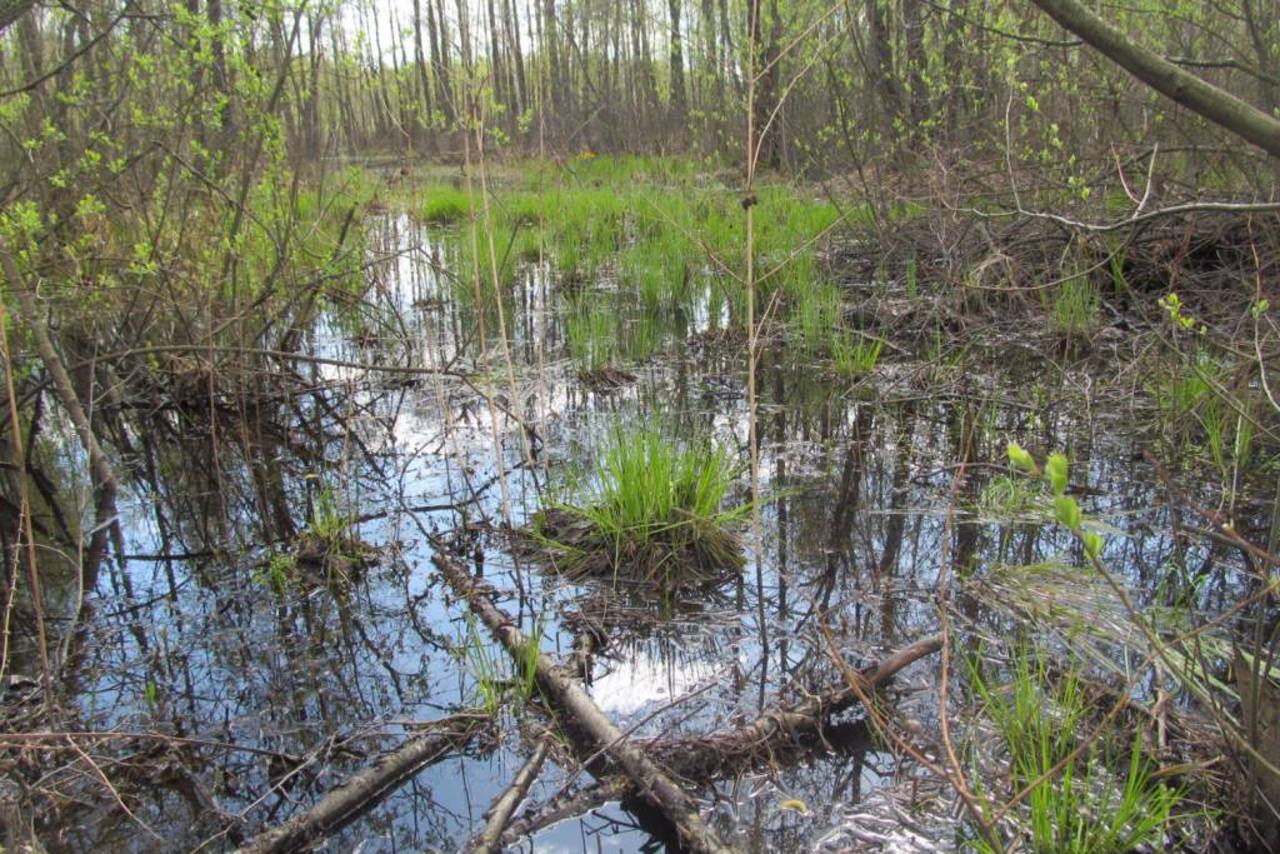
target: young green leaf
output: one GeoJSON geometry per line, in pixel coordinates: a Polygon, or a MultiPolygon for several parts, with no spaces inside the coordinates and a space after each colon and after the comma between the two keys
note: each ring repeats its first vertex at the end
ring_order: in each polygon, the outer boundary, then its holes
{"type": "Polygon", "coordinates": [[[1066,457],[1060,453],[1055,452],[1048,457],[1045,466],[1045,475],[1055,495],[1060,496],[1064,495],[1068,482],[1068,463],[1066,457]]]}
{"type": "Polygon", "coordinates": [[[1007,448],[1007,452],[1011,465],[1015,468],[1020,469],[1028,473],[1035,474],[1037,466],[1034,459],[1031,454],[1014,441],[1009,441],[1007,448]]]}
{"type": "Polygon", "coordinates": [[[1101,552],[1103,544],[1102,536],[1094,532],[1087,532],[1082,535],[1083,546],[1086,556],[1091,560],[1097,559],[1101,552]]]}
{"type": "Polygon", "coordinates": [[[1075,500],[1069,496],[1058,495],[1055,500],[1055,514],[1059,523],[1074,531],[1079,529],[1081,522],[1081,512],[1075,500]]]}

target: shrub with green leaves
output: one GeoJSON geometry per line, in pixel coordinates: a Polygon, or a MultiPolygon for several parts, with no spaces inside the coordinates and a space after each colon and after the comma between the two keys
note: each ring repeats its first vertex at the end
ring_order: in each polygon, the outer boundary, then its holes
{"type": "Polygon", "coordinates": [[[1007,448],[1007,453],[1012,465],[1034,477],[1042,477],[1050,487],[1053,495],[1055,519],[1078,537],[1089,560],[1095,560],[1100,556],[1104,543],[1100,534],[1089,528],[1075,499],[1065,493],[1069,484],[1069,463],[1063,454],[1056,452],[1048,456],[1042,470],[1031,454],[1017,443],[1010,441],[1007,448]]]}

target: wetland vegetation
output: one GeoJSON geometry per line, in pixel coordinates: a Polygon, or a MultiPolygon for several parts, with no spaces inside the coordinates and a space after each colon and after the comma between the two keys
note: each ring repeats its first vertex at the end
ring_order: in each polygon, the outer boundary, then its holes
{"type": "Polygon", "coordinates": [[[1074,0],[667,0],[419,2],[0,0],[0,554],[0,851],[68,851],[1216,851],[1280,850],[1280,409],[1274,383],[1280,360],[1280,14],[1270,0],[1082,6],[1074,0]]]}

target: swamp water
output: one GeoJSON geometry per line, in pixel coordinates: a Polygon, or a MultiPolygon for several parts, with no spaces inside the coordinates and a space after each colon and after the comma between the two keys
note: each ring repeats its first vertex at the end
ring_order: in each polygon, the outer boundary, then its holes
{"type": "MultiPolygon", "coordinates": [[[[765,345],[758,368],[760,532],[740,526],[747,562],[740,576],[716,588],[672,596],[596,583],[568,584],[522,556],[506,532],[589,478],[601,449],[620,426],[658,425],[668,436],[714,440],[743,462],[737,502],[749,499],[746,363],[723,282],[697,276],[681,306],[648,306],[607,275],[572,284],[531,262],[520,266],[501,317],[491,307],[482,317],[450,268],[452,232],[388,213],[372,224],[374,263],[365,301],[331,310],[303,334],[305,359],[280,362],[294,377],[290,395],[261,401],[249,417],[211,419],[207,433],[134,427],[130,485],[121,501],[128,561],[105,568],[90,606],[73,695],[83,729],[169,734],[173,740],[137,741],[121,761],[135,763],[146,787],[131,820],[101,795],[62,807],[63,850],[218,850],[234,846],[225,828],[242,815],[244,835],[281,822],[426,722],[487,701],[496,707],[497,732],[434,764],[328,843],[331,851],[453,851],[483,823],[483,813],[528,755],[540,719],[501,685],[516,679],[504,652],[441,581],[432,564],[435,537],[450,539],[505,596],[498,602],[552,655],[567,656],[584,624],[607,640],[593,665],[589,694],[622,731],[667,739],[733,728],[777,703],[841,684],[832,651],[858,667],[939,629],[939,574],[950,573],[948,609],[958,649],[1037,630],[1024,617],[1055,596],[1083,598],[1105,620],[1108,599],[1083,573],[1079,545],[1032,504],[1004,501],[1006,441],[1069,453],[1085,511],[1113,526],[1104,555],[1148,604],[1192,593],[1199,608],[1233,594],[1225,553],[1175,537],[1156,478],[1138,454],[1150,441],[1135,425],[1137,404],[1094,399],[1088,366],[1062,368],[1031,344],[977,342],[963,361],[890,355],[865,379],[842,378],[776,342],[765,345]],[[339,531],[352,552],[336,562],[284,558],[300,531],[339,531]],[[603,391],[580,378],[594,347],[635,378],[603,391]],[[575,332],[572,304],[595,306],[595,333],[575,332]],[[1207,583],[1187,588],[1172,566],[1194,566],[1207,583]],[[500,324],[509,332],[510,371],[498,338],[500,324]]],[[[713,824],[745,851],[837,850],[876,843],[948,848],[958,840],[948,792],[864,731],[855,708],[825,747],[707,785],[693,785],[713,824]]],[[[611,803],[522,842],[539,851],[661,850],[661,823],[635,806],[611,803]]],[[[938,657],[913,663],[888,690],[889,708],[927,733],[937,732],[938,657]]],[[[529,795],[532,803],[590,779],[549,763],[529,795]]],[[[1242,504],[1263,526],[1269,508],[1242,504]]],[[[68,466],[78,457],[68,432],[68,466]]]]}

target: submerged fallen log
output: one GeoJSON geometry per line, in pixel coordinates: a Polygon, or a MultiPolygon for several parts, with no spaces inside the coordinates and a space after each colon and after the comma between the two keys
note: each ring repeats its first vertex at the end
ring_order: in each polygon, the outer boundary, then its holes
{"type": "Polygon", "coordinates": [[[872,694],[908,665],[942,649],[943,641],[941,634],[924,638],[894,652],[879,662],[857,671],[862,680],[856,691],[846,685],[812,695],[797,703],[766,709],[752,722],[736,729],[679,739],[658,739],[645,743],[646,748],[676,773],[689,776],[714,776],[738,772],[754,765],[760,757],[768,758],[784,752],[791,746],[811,744],[820,738],[830,717],[861,703],[861,698],[872,694]]]}
{"type": "Polygon", "coordinates": [[[572,726],[590,738],[594,750],[601,752],[633,781],[639,794],[662,813],[675,828],[684,846],[694,852],[725,852],[732,851],[702,819],[694,802],[671,778],[669,774],[617,729],[569,672],[540,652],[533,658],[530,642],[503,611],[494,604],[492,588],[442,553],[437,553],[432,560],[458,596],[462,598],[518,663],[534,661],[535,679],[544,696],[554,703],[572,726]]]}
{"type": "Polygon", "coordinates": [[[490,718],[484,711],[467,711],[431,723],[429,731],[414,736],[392,753],[387,754],[340,786],[330,791],[313,807],[293,817],[278,827],[268,830],[249,840],[237,850],[237,854],[278,854],[297,850],[333,834],[375,806],[428,765],[462,749],[484,728],[493,724],[490,718]]]}
{"type": "Polygon", "coordinates": [[[565,791],[540,804],[533,806],[507,826],[499,840],[503,849],[517,845],[525,836],[532,836],[546,828],[598,808],[611,801],[619,801],[635,795],[635,786],[627,777],[608,777],[577,791],[565,791]]]}
{"type": "MultiPolygon", "coordinates": [[[[932,635],[897,650],[879,662],[857,671],[862,680],[859,693],[846,686],[822,691],[797,703],[766,709],[752,722],[734,729],[687,738],[638,740],[637,744],[659,759],[665,767],[682,776],[716,777],[741,772],[794,750],[822,743],[831,717],[848,709],[884,685],[905,667],[942,649],[942,635],[932,635]]],[[[565,792],[548,802],[533,806],[507,828],[500,839],[505,847],[515,845],[524,837],[610,801],[621,801],[638,795],[635,785],[625,778],[611,778],[574,793],[565,792]]]]}

